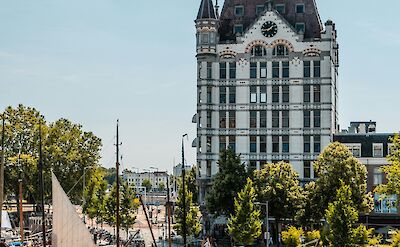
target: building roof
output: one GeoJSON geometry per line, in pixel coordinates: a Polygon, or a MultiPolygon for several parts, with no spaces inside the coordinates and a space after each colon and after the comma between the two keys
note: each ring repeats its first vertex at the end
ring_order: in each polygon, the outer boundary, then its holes
{"type": "MultiPolygon", "coordinates": [[[[265,5],[266,0],[225,0],[220,19],[220,30],[219,28],[220,40],[222,42],[235,40],[235,36],[233,32],[235,26],[233,25],[242,24],[244,29],[245,30],[251,26],[258,17],[256,11],[257,6],[265,5]],[[244,15],[239,17],[235,15],[235,6],[240,6],[240,5],[244,6],[244,15]]],[[[285,12],[281,15],[286,21],[294,27],[296,23],[305,23],[305,29],[304,38],[309,39],[320,38],[323,29],[316,4],[314,0],[273,0],[273,6],[285,4],[285,12]],[[305,9],[305,13],[296,13],[296,6],[299,4],[304,4],[305,9]]]]}
{"type": "Polygon", "coordinates": [[[197,16],[197,20],[202,19],[217,19],[214,8],[212,0],[202,0],[200,6],[199,11],[197,16]]]}

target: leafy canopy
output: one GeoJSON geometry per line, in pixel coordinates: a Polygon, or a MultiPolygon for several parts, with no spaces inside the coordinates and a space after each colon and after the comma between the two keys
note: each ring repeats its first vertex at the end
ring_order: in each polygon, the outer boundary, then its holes
{"type": "Polygon", "coordinates": [[[240,156],[235,154],[233,150],[229,149],[222,152],[220,158],[218,162],[219,166],[219,171],[214,178],[212,187],[210,191],[206,197],[206,203],[208,211],[213,214],[220,215],[229,215],[234,213],[234,199],[244,186],[246,184],[247,174],[244,164],[241,163],[240,156]]]}
{"type": "Polygon", "coordinates": [[[350,200],[358,212],[367,212],[371,211],[373,203],[371,194],[367,192],[367,170],[365,166],[356,159],[345,145],[336,142],[330,144],[320,155],[314,165],[314,169],[318,177],[313,191],[311,191],[310,196],[314,200],[310,203],[317,205],[319,209],[314,212],[314,217],[316,221],[322,218],[324,210],[328,209],[328,204],[334,201],[338,190],[342,187],[342,183],[348,186],[351,191],[351,195],[350,200]]]}
{"type": "MultiPolygon", "coordinates": [[[[186,233],[190,236],[198,236],[201,230],[199,208],[193,204],[193,198],[192,200],[193,194],[189,190],[187,186],[185,186],[185,192],[182,188],[182,183],[183,182],[179,181],[178,197],[176,201],[175,213],[174,215],[177,222],[174,227],[174,228],[180,236],[183,234],[183,197],[183,193],[185,193],[185,201],[186,223],[186,233]]],[[[185,175],[185,181],[187,179],[185,175]]]]}
{"type": "Polygon", "coordinates": [[[255,190],[253,186],[253,182],[248,177],[247,182],[243,190],[239,192],[237,196],[234,200],[235,205],[235,212],[228,221],[228,229],[229,233],[237,244],[246,246],[250,246],[254,244],[255,240],[259,237],[261,233],[261,229],[260,212],[255,206],[256,194],[255,190]]]}

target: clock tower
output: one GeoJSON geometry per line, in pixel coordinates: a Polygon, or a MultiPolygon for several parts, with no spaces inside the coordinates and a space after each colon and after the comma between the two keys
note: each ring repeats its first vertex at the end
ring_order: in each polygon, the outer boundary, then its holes
{"type": "Polygon", "coordinates": [[[313,162],[324,148],[332,141],[333,135],[338,129],[338,87],[339,49],[335,24],[329,20],[322,24],[316,4],[316,0],[225,0],[220,16],[215,9],[212,0],[201,0],[200,6],[196,20],[197,84],[197,112],[193,120],[197,123],[197,138],[195,142],[197,153],[198,181],[200,185],[200,201],[203,202],[207,189],[212,185],[213,177],[219,171],[218,162],[220,152],[229,148],[236,152],[249,171],[262,168],[266,164],[282,161],[289,162],[298,173],[301,181],[305,183],[314,179],[313,162]]]}

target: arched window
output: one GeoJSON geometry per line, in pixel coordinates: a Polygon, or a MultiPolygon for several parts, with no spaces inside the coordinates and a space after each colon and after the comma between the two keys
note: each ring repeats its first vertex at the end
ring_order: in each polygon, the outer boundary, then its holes
{"type": "Polygon", "coordinates": [[[284,45],[278,45],[273,48],[273,56],[288,56],[288,48],[284,45]]]}
{"type": "Polygon", "coordinates": [[[260,45],[255,45],[257,46],[253,46],[251,52],[252,56],[258,57],[265,56],[266,56],[266,52],[267,54],[265,47],[260,45]]]}

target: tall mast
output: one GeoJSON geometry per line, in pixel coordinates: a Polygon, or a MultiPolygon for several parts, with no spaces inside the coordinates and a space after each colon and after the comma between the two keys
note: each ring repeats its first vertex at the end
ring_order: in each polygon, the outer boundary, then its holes
{"type": "Polygon", "coordinates": [[[119,176],[119,144],[120,146],[119,139],[119,120],[117,120],[116,137],[116,229],[117,227],[116,235],[117,247],[121,246],[120,245],[119,231],[120,229],[120,217],[119,213],[120,209],[120,200],[119,189],[120,185],[119,176]]]}
{"type": "Polygon", "coordinates": [[[41,200],[42,220],[42,225],[43,243],[43,247],[46,247],[46,233],[45,214],[44,193],[44,187],[43,168],[42,149],[42,134],[41,132],[42,126],[40,121],[39,126],[39,174],[41,193],[41,200]]]}
{"type": "Polygon", "coordinates": [[[167,176],[167,210],[168,228],[168,247],[172,247],[171,232],[171,210],[170,193],[169,180],[169,176],[167,176]]]}
{"type": "Polygon", "coordinates": [[[184,148],[184,137],[188,136],[187,135],[186,133],[182,138],[182,192],[183,202],[182,200],[183,212],[183,222],[182,226],[183,238],[184,246],[186,247],[187,243],[187,230],[186,221],[187,215],[186,208],[185,181],[185,167],[184,148]]]}
{"type": "MultiPolygon", "coordinates": [[[[2,222],[2,213],[4,194],[4,153],[5,127],[5,116],[3,113],[2,118],[2,126],[1,152],[0,174],[0,227],[1,229],[2,222]]],[[[1,230],[0,231],[0,238],[1,236],[1,230]]]]}

